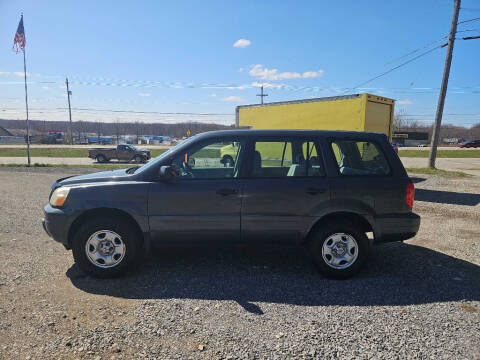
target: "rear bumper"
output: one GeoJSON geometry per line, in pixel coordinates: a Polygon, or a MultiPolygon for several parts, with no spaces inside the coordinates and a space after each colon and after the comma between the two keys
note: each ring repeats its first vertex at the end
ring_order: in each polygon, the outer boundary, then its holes
{"type": "Polygon", "coordinates": [[[410,239],[416,235],[420,226],[420,216],[412,212],[411,213],[399,214],[391,214],[385,217],[381,217],[376,219],[380,232],[380,237],[375,239],[375,243],[381,243],[399,241],[410,239]]]}

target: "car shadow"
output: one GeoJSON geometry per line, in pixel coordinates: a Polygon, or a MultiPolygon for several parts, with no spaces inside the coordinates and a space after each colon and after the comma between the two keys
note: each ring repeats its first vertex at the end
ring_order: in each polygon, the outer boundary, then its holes
{"type": "Polygon", "coordinates": [[[404,305],[465,300],[480,301],[480,266],[419,246],[403,243],[392,243],[372,248],[368,265],[358,276],[341,281],[324,278],[315,269],[305,251],[299,247],[258,245],[253,247],[225,246],[219,247],[179,246],[156,249],[143,266],[121,278],[105,280],[92,278],[85,275],[74,264],[66,273],[75,287],[89,293],[132,299],[183,299],[234,300],[247,311],[256,314],[263,314],[262,308],[254,302],[263,302],[310,306],[340,305],[345,306],[404,305]]]}
{"type": "Polygon", "coordinates": [[[149,159],[147,162],[143,163],[138,163],[134,161],[129,161],[117,160],[111,161],[111,160],[107,162],[102,162],[94,161],[94,164],[100,164],[104,165],[113,164],[111,165],[120,164],[131,164],[134,166],[138,165],[140,166],[146,164],[144,163],[148,163],[149,159]]]}
{"type": "Polygon", "coordinates": [[[410,179],[413,183],[417,184],[415,183],[420,183],[426,181],[426,178],[414,177],[410,177],[410,179]]]}
{"type": "Polygon", "coordinates": [[[478,205],[480,202],[480,194],[472,193],[463,193],[446,191],[442,191],[425,189],[420,189],[418,187],[415,191],[415,200],[428,202],[457,205],[474,206],[478,205]]]}

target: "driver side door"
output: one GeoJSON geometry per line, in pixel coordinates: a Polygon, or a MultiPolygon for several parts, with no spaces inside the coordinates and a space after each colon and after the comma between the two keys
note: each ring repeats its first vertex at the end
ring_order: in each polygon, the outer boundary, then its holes
{"type": "Polygon", "coordinates": [[[118,160],[124,161],[128,161],[131,160],[132,156],[132,150],[126,145],[118,145],[117,150],[117,154],[118,160]]]}
{"type": "Polygon", "coordinates": [[[204,143],[194,144],[184,152],[172,159],[172,164],[179,176],[169,181],[159,181],[152,184],[149,193],[149,218],[152,240],[156,242],[173,241],[179,241],[196,242],[202,240],[236,241],[240,239],[240,222],[241,196],[243,183],[239,178],[240,167],[245,147],[242,142],[236,149],[234,164],[222,164],[222,148],[231,145],[233,141],[239,141],[239,139],[212,139],[204,143]]]}

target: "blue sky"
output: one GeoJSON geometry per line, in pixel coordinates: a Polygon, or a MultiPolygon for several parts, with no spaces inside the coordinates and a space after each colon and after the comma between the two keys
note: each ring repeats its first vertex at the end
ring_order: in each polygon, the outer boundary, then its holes
{"type": "MultiPolygon", "coordinates": [[[[114,120],[169,121],[210,120],[226,123],[233,122],[235,105],[257,103],[258,84],[266,84],[267,102],[368,92],[398,99],[396,110],[403,110],[413,118],[430,123],[434,117],[446,49],[439,49],[360,88],[347,90],[411,58],[391,61],[425,45],[437,41],[412,55],[417,55],[445,42],[442,38],[449,32],[454,0],[354,1],[275,1],[271,0],[213,1],[42,1],[0,0],[0,80],[0,117],[24,119],[23,66],[22,55],[11,52],[13,38],[22,10],[25,18],[27,66],[31,115],[32,119],[68,120],[68,113],[63,109],[66,105],[64,78],[69,77],[73,93],[72,104],[73,108],[108,110],[129,110],[151,112],[147,114],[112,113],[108,111],[73,110],[73,120],[114,120]],[[226,115],[184,115],[159,113],[210,113],[226,115]]],[[[445,111],[444,122],[470,125],[480,121],[480,40],[456,41],[445,111]]],[[[463,0],[460,20],[480,17],[480,2],[476,0],[463,0]]],[[[480,35],[480,20],[459,25],[459,36],[480,35]]]]}

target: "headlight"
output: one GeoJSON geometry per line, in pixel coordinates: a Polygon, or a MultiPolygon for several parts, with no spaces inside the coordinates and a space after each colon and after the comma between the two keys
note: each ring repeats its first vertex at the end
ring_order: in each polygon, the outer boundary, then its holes
{"type": "Polygon", "coordinates": [[[51,206],[60,207],[64,204],[67,198],[70,188],[65,187],[62,187],[55,189],[50,198],[50,204],[51,206]]]}

